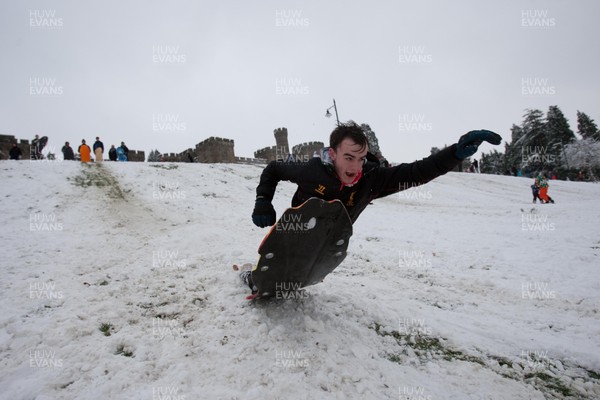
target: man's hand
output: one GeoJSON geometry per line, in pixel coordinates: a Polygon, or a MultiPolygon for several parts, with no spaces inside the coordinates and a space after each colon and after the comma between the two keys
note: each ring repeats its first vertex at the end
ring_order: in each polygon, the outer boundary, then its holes
{"type": "Polygon", "coordinates": [[[254,210],[252,216],[253,223],[259,227],[263,228],[265,227],[274,225],[276,221],[276,213],[270,201],[264,198],[256,199],[254,210]]]}
{"type": "Polygon", "coordinates": [[[456,148],[455,156],[460,159],[463,160],[471,156],[477,152],[478,147],[484,140],[495,145],[499,145],[502,140],[501,136],[489,130],[475,130],[469,132],[461,137],[458,142],[456,148]]]}

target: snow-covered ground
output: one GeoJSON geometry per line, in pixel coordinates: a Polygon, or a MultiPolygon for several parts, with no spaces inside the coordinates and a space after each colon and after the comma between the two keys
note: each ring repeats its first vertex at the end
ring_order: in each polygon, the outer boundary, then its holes
{"type": "MultiPolygon", "coordinates": [[[[76,162],[0,162],[2,209],[0,227],[2,249],[0,321],[0,398],[7,399],[461,399],[600,398],[600,202],[600,184],[551,181],[550,193],[556,205],[532,205],[528,178],[451,173],[428,184],[375,202],[358,218],[345,262],[321,284],[309,288],[297,299],[250,302],[231,265],[256,261],[257,248],[267,230],[254,227],[250,219],[260,165],[111,163],[84,166],[76,162]]],[[[274,203],[279,215],[289,204],[294,186],[281,183],[274,203]]]]}

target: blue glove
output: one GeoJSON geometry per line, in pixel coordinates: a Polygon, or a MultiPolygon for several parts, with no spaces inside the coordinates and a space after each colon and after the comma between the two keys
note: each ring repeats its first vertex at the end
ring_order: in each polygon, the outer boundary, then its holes
{"type": "Polygon", "coordinates": [[[497,145],[501,143],[502,139],[500,135],[488,130],[475,130],[467,133],[460,138],[456,146],[455,156],[459,159],[463,160],[471,156],[477,152],[478,147],[484,140],[492,144],[497,145]]]}
{"type": "Polygon", "coordinates": [[[254,210],[252,216],[253,223],[259,227],[263,228],[265,227],[274,225],[276,221],[276,213],[270,201],[266,199],[261,198],[256,200],[254,210]]]}

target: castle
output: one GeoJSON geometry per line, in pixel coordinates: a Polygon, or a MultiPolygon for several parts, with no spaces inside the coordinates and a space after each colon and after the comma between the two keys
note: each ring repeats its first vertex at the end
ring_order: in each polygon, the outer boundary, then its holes
{"type": "Polygon", "coordinates": [[[276,145],[257,150],[254,154],[254,158],[236,157],[234,150],[234,140],[216,137],[211,137],[197,144],[194,149],[190,148],[178,154],[172,153],[162,154],[162,161],[171,162],[189,162],[212,163],[236,163],[265,164],[271,161],[307,161],[320,151],[325,145],[321,142],[312,142],[304,143],[294,146],[290,152],[287,127],[274,129],[276,145]]]}
{"type": "MultiPolygon", "coordinates": [[[[14,135],[0,135],[0,160],[5,160],[9,159],[9,152],[14,142],[21,149],[22,155],[21,160],[27,160],[31,158],[31,148],[30,141],[26,139],[17,140],[14,135]]],[[[129,150],[129,161],[140,162],[145,162],[145,152],[143,151],[129,150]]],[[[53,149],[56,153],[62,149],[62,145],[58,146],[52,145],[53,149]]],[[[78,146],[72,146],[75,153],[78,146]]],[[[105,153],[107,156],[108,149],[105,147],[105,153]]]]}

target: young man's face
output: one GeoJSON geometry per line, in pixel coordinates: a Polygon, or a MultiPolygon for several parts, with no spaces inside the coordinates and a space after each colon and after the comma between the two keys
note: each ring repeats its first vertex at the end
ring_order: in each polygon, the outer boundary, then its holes
{"type": "Polygon", "coordinates": [[[353,184],[364,165],[368,149],[367,145],[362,150],[360,145],[355,143],[352,139],[345,138],[336,149],[330,149],[329,152],[334,164],[335,170],[340,180],[345,184],[353,184]]]}

